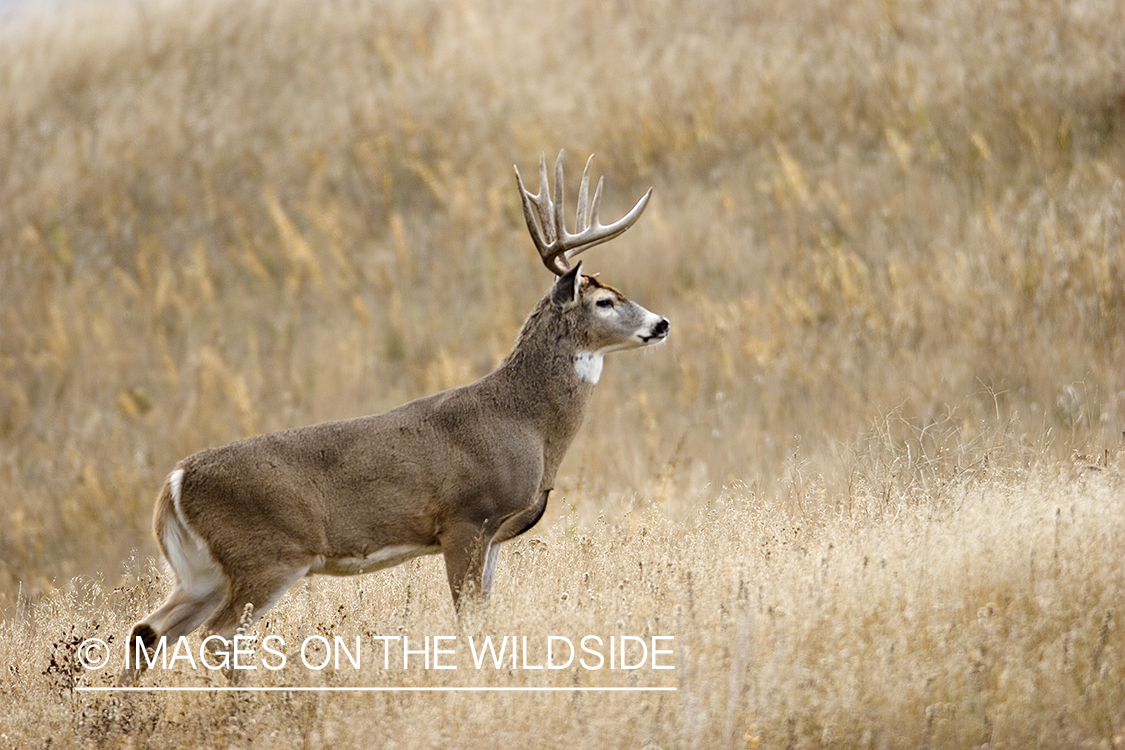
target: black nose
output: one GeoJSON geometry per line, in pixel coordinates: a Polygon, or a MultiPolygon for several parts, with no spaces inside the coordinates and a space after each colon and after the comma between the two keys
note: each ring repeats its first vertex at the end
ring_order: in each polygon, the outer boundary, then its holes
{"type": "Polygon", "coordinates": [[[661,338],[665,337],[669,334],[670,323],[666,318],[662,318],[656,325],[654,329],[654,335],[661,338]]]}

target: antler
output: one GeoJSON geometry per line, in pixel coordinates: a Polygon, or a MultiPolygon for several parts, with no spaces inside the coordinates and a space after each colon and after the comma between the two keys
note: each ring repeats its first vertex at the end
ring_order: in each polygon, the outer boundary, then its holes
{"type": "Polygon", "coordinates": [[[555,167],[554,201],[550,197],[545,157],[541,153],[540,166],[540,186],[538,194],[530,194],[523,183],[517,166],[515,170],[528,229],[546,267],[557,275],[564,275],[570,268],[570,259],[594,246],[619,236],[637,220],[645,208],[652,192],[651,188],[623,218],[607,226],[599,222],[598,211],[604,177],[599,179],[592,201],[588,206],[589,169],[593,156],[587,160],[579,190],[575,234],[566,230],[563,202],[563,151],[559,152],[555,167]]]}

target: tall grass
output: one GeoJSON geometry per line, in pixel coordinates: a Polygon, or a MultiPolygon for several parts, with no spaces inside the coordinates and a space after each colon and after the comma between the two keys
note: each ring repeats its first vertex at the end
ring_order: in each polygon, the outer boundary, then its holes
{"type": "MultiPolygon", "coordinates": [[[[251,745],[294,737],[364,746],[374,734],[406,747],[464,743],[498,734],[545,746],[559,738],[617,746],[917,746],[1118,744],[1125,731],[1121,696],[1120,452],[1125,421],[1125,140],[1125,8],[1113,0],[929,4],[920,0],[783,3],[607,3],[271,2],[75,2],[20,14],[0,25],[0,599],[9,669],[2,691],[22,697],[0,731],[23,742],[251,745]],[[505,555],[495,603],[478,625],[527,635],[634,627],[677,636],[676,694],[662,697],[326,698],[96,698],[71,692],[68,637],[123,631],[164,592],[146,561],[156,550],[148,528],[154,492],[177,457],[252,433],[376,411],[484,374],[500,360],[549,280],[529,247],[510,169],[562,147],[573,176],[587,152],[609,177],[606,216],[623,211],[651,184],[655,200],[630,234],[589,256],[591,271],[673,322],[673,337],[658,351],[612,357],[543,523],[505,555]]],[[[364,631],[436,634],[453,623],[438,563],[431,559],[360,581],[315,582],[282,602],[266,627],[293,633],[363,621],[364,631]]]]}

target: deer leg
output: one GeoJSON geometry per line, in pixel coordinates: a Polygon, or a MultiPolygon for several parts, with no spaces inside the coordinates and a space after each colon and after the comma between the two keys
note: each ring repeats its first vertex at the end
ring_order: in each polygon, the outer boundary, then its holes
{"type": "Polygon", "coordinates": [[[482,575],[481,590],[481,594],[483,598],[487,598],[490,593],[500,549],[499,543],[494,541],[488,545],[488,551],[486,556],[482,575]]]}
{"type": "Polygon", "coordinates": [[[439,538],[445,561],[447,576],[455,607],[459,611],[466,596],[471,595],[479,597],[484,593],[483,576],[486,568],[490,545],[490,533],[474,523],[459,523],[444,531],[439,538]]]}
{"type": "Polygon", "coordinates": [[[239,626],[247,604],[252,605],[250,626],[262,617],[294,583],[307,574],[311,566],[309,560],[298,563],[282,561],[266,568],[249,565],[239,568],[239,575],[231,583],[230,590],[222,605],[207,623],[207,629],[229,641],[239,626]]]}
{"type": "Polygon", "coordinates": [[[491,589],[500,549],[500,543],[519,535],[533,527],[541,518],[545,511],[550,490],[542,491],[535,503],[507,517],[502,523],[489,542],[482,575],[481,592],[483,597],[487,597],[491,589]]]}
{"type": "MultiPolygon", "coordinates": [[[[138,637],[146,652],[151,652],[162,638],[172,642],[195,629],[220,606],[226,591],[226,581],[222,576],[191,578],[189,585],[177,578],[173,591],[163,604],[134,627],[127,642],[127,648],[135,650],[138,637]]],[[[118,684],[124,686],[132,686],[147,667],[146,660],[135,657],[119,677],[118,684]]]]}
{"type": "MultiPolygon", "coordinates": [[[[175,640],[195,629],[221,605],[227,588],[227,578],[208,550],[189,534],[175,516],[163,528],[163,539],[167,557],[174,579],[173,591],[162,605],[134,627],[127,642],[128,648],[135,649],[138,637],[147,653],[155,649],[161,638],[175,640]]],[[[122,671],[118,684],[132,685],[148,665],[139,660],[122,671]]]]}
{"type": "Polygon", "coordinates": [[[206,586],[193,589],[183,586],[178,580],[173,591],[164,604],[139,623],[134,629],[131,637],[142,637],[147,648],[155,645],[155,641],[162,637],[173,640],[194,630],[208,618],[222,603],[225,592],[225,581],[212,579],[206,586]]]}

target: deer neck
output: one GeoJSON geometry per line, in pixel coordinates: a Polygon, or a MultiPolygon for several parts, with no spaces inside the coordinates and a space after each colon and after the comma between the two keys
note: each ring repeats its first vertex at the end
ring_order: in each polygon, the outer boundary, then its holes
{"type": "Polygon", "coordinates": [[[601,355],[582,351],[573,331],[569,330],[567,320],[545,299],[529,317],[520,332],[515,346],[496,373],[503,382],[510,406],[535,422],[548,442],[564,442],[563,449],[581,424],[594,386],[601,371],[601,355]]]}

